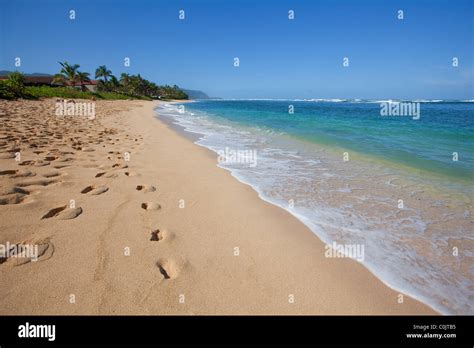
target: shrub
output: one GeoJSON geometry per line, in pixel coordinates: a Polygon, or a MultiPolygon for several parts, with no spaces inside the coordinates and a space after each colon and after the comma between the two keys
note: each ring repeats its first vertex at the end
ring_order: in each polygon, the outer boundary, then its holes
{"type": "Polygon", "coordinates": [[[0,81],[0,98],[7,99],[14,99],[28,97],[24,84],[24,75],[19,72],[14,72],[9,74],[7,80],[0,81]]]}
{"type": "Polygon", "coordinates": [[[10,99],[15,99],[15,95],[11,92],[7,85],[6,80],[1,80],[0,83],[0,99],[7,99],[12,100],[10,99]]]}

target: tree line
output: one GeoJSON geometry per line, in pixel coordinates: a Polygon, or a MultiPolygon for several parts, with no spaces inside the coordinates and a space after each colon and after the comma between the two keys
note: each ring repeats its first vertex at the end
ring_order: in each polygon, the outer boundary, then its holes
{"type": "MultiPolygon", "coordinates": [[[[188,99],[188,95],[176,85],[172,86],[166,85],[161,86],[154,83],[143,78],[140,74],[134,75],[122,73],[118,79],[105,65],[100,65],[95,72],[95,78],[98,79],[96,95],[107,96],[108,99],[131,97],[129,98],[165,99],[188,99]]],[[[39,92],[39,95],[49,96],[55,94],[55,89],[59,97],[59,91],[53,86],[63,86],[65,89],[76,90],[78,86],[82,92],[81,97],[88,93],[86,86],[91,81],[89,72],[80,71],[80,65],[76,64],[70,64],[67,61],[59,63],[61,67],[60,72],[54,76],[51,88],[46,91],[44,87],[40,88],[31,87],[25,88],[25,76],[19,72],[14,72],[10,74],[7,80],[0,81],[0,98],[7,99],[12,99],[28,97],[28,91],[33,92],[39,92]]],[[[63,90],[61,95],[68,91],[63,90]]]]}
{"type": "MultiPolygon", "coordinates": [[[[167,86],[169,85],[160,86],[141,77],[140,74],[134,75],[122,73],[118,79],[105,65],[100,65],[95,72],[95,78],[99,80],[97,88],[98,92],[110,92],[123,94],[134,97],[144,96],[155,99],[159,98],[168,99],[188,99],[188,95],[177,86],[167,86]]],[[[90,81],[90,73],[79,71],[80,66],[76,64],[72,65],[67,62],[60,62],[61,68],[60,73],[55,75],[54,80],[55,83],[60,83],[64,85],[76,85],[78,82],[83,88],[86,83],[90,81]]]]}

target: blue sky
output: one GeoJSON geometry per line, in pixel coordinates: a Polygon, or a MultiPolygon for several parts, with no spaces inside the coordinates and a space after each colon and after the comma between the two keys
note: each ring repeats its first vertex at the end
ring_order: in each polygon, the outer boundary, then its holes
{"type": "Polygon", "coordinates": [[[98,65],[105,64],[116,76],[123,72],[137,73],[159,84],[176,84],[185,88],[202,90],[212,96],[228,98],[393,98],[474,99],[474,0],[445,1],[435,0],[384,1],[316,0],[267,1],[181,0],[88,0],[0,0],[0,70],[15,70],[14,59],[20,56],[22,65],[19,70],[29,73],[35,72],[54,73],[58,71],[58,60],[81,64],[81,70],[93,73],[98,65]],[[452,68],[452,57],[459,57],[459,67],[452,68]],[[124,57],[131,57],[131,67],[124,67],[124,57]],[[240,58],[240,68],[233,67],[234,56],[240,58]],[[70,9],[76,10],[76,20],[69,20],[70,9]],[[295,10],[295,20],[288,20],[289,9],[295,10]],[[399,9],[404,10],[404,20],[396,19],[399,9]],[[349,67],[343,68],[343,57],[349,57],[349,67]],[[185,20],[179,20],[178,11],[185,10],[185,20]]]}

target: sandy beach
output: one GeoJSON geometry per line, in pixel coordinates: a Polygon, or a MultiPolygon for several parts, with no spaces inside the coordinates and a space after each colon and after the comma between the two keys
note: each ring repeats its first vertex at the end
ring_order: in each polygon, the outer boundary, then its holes
{"type": "Polygon", "coordinates": [[[154,109],[159,102],[141,101],[96,101],[96,118],[58,116],[54,114],[56,99],[39,101],[0,101],[0,244],[38,245],[38,261],[23,257],[2,258],[0,265],[0,314],[53,314],[149,314],[153,315],[194,314],[437,314],[430,307],[407,296],[400,302],[400,294],[384,284],[358,262],[350,259],[325,257],[324,244],[302,223],[289,213],[260,199],[252,188],[239,182],[227,171],[216,166],[216,155],[179,134],[157,118],[154,109]]]}

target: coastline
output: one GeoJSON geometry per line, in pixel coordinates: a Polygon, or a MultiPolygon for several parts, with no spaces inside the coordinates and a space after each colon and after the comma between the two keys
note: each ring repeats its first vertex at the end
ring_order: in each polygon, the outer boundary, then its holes
{"type": "MultiPolygon", "coordinates": [[[[471,305],[468,299],[470,295],[468,285],[472,277],[469,271],[469,257],[456,253],[457,248],[468,250],[471,243],[469,237],[471,208],[469,195],[470,187],[415,169],[410,170],[392,160],[374,158],[350,148],[350,165],[343,164],[341,156],[349,148],[324,146],[317,142],[302,141],[292,126],[282,129],[279,120],[292,124],[283,111],[276,116],[275,110],[285,110],[280,102],[270,103],[233,101],[209,102],[204,100],[187,106],[185,112],[178,112],[178,103],[165,105],[158,110],[175,123],[175,128],[198,145],[211,150],[215,157],[226,149],[242,149],[253,152],[258,153],[258,166],[222,161],[216,165],[227,170],[238,180],[252,187],[261,198],[293,214],[328,246],[335,241],[346,246],[360,246],[365,248],[365,257],[362,262],[373,274],[392,289],[408,294],[443,314],[469,314],[471,305]],[[396,207],[402,197],[403,207],[396,207]]],[[[306,103],[298,107],[304,110],[303,119],[314,108],[306,103]]]]}
{"type": "MultiPolygon", "coordinates": [[[[0,265],[0,278],[7,286],[0,290],[1,314],[308,314],[438,314],[428,306],[405,295],[402,304],[397,302],[398,293],[387,286],[362,265],[351,259],[324,257],[324,244],[301,222],[287,211],[261,199],[256,191],[240,182],[227,171],[216,166],[216,155],[209,150],[197,145],[155,116],[157,102],[103,102],[105,108],[115,104],[117,109],[98,119],[102,126],[118,135],[107,144],[94,144],[91,152],[79,151],[71,166],[59,170],[61,179],[39,190],[33,185],[32,200],[0,206],[0,214],[3,222],[1,240],[47,240],[54,253],[39,262],[13,266],[8,261],[0,265]],[[74,196],[83,213],[73,219],[39,219],[46,208],[68,202],[74,196]],[[88,185],[107,186],[108,192],[92,197],[76,194],[88,185]],[[131,160],[125,164],[121,155],[125,150],[131,153],[131,160]],[[24,217],[25,205],[29,205],[29,224],[24,217]],[[159,229],[158,240],[153,240],[153,231],[159,229]],[[71,293],[77,300],[73,305],[68,300],[71,293]],[[126,247],[130,255],[123,255],[126,247]],[[96,178],[98,172],[106,173],[96,178]]],[[[101,128],[88,126],[94,141],[105,135],[101,128]]],[[[12,159],[2,158],[0,162],[2,170],[10,170],[12,159]]],[[[38,171],[37,178],[42,167],[32,167],[31,171],[38,171]]],[[[8,183],[17,183],[14,177],[8,183]]]]}
{"type": "MultiPolygon", "coordinates": [[[[294,215],[283,207],[281,207],[262,197],[258,190],[250,184],[243,181],[239,178],[233,175],[231,171],[225,168],[218,166],[216,160],[216,154],[211,150],[204,146],[199,144],[194,144],[205,150],[205,152],[209,152],[214,160],[215,164],[214,164],[217,168],[224,169],[233,178],[240,183],[252,188],[257,196],[259,200],[261,200],[267,204],[269,204],[273,207],[284,210],[292,219],[297,219],[303,226],[303,222],[298,217],[294,215]]],[[[170,119],[163,120],[163,117],[159,116],[159,111],[157,111],[157,117],[158,121],[162,122],[172,130],[179,136],[183,137],[189,141],[195,143],[196,140],[200,139],[200,135],[192,132],[188,132],[184,127],[178,124],[172,123],[170,119]]],[[[314,235],[319,241],[319,237],[312,232],[305,224],[304,227],[307,231],[306,232],[312,235],[314,235]]],[[[374,275],[371,271],[364,266],[363,268],[370,272],[375,277],[377,281],[382,281],[374,275]]],[[[357,264],[357,262],[350,260],[352,262],[357,264]]],[[[176,103],[183,103],[178,101],[176,103]]],[[[386,283],[385,285],[389,287],[386,283]]]]}

